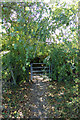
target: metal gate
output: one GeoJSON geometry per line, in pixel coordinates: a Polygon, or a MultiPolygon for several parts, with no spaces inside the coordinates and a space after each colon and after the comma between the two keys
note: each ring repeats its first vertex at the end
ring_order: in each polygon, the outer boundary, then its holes
{"type": "Polygon", "coordinates": [[[45,63],[31,63],[31,82],[33,80],[33,76],[45,76],[45,75],[50,77],[51,75],[51,69],[50,65],[46,65],[45,63]]]}

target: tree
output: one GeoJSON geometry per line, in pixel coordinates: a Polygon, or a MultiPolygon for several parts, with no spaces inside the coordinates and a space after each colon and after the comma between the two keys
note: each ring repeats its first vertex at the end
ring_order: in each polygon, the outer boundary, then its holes
{"type": "Polygon", "coordinates": [[[78,49],[74,46],[77,42],[76,35],[75,36],[76,24],[75,22],[75,29],[73,26],[74,24],[71,23],[72,25],[70,29],[71,29],[71,34],[69,31],[68,36],[65,37],[63,31],[64,28],[65,30],[70,26],[70,22],[74,19],[77,12],[75,7],[73,5],[67,8],[66,6],[67,5],[63,3],[59,8],[57,3],[54,7],[52,5],[51,8],[48,4],[40,2],[35,3],[37,2],[30,3],[32,2],[22,3],[18,3],[12,2],[10,3],[2,3],[3,5],[2,9],[3,17],[3,27],[5,27],[6,31],[5,35],[3,32],[3,40],[2,47],[3,45],[3,50],[7,50],[10,52],[3,56],[4,61],[7,61],[3,63],[6,64],[6,69],[7,67],[10,72],[11,70],[10,74],[14,80],[14,83],[18,80],[26,79],[26,67],[28,67],[33,57],[33,59],[38,56],[38,57],[43,59],[48,56],[50,56],[50,54],[54,47],[56,47],[57,50],[56,43],[56,39],[60,41],[62,40],[63,41],[63,45],[59,42],[58,46],[63,46],[63,47],[66,52],[65,54],[69,58],[71,57],[72,60],[76,58],[73,54],[74,54],[75,48],[78,49]],[[49,45],[45,44],[47,38],[48,40],[50,37],[53,41],[53,45],[49,45]],[[71,40],[70,39],[72,34],[74,34],[74,37],[73,42],[67,42],[67,39],[71,40]],[[69,54],[69,53],[67,50],[67,49],[71,51],[71,54],[74,57],[68,56],[69,54]],[[59,30],[59,34],[56,33],[56,30],[59,30]],[[55,38],[54,36],[55,33],[55,38]],[[71,44],[74,43],[73,45],[71,44]],[[69,48],[71,47],[72,49],[69,48]],[[74,12],[74,16],[73,14],[74,12]],[[45,15],[46,13],[46,17],[45,15]],[[74,51],[73,49],[74,47],[74,51]]]}

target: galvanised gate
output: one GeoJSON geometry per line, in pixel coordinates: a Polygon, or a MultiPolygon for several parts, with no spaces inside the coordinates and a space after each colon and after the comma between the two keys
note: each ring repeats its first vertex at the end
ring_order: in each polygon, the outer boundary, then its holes
{"type": "Polygon", "coordinates": [[[51,75],[51,69],[50,65],[46,65],[45,63],[31,63],[31,82],[33,80],[33,76],[46,76],[44,77],[49,76],[50,79],[51,75]]]}

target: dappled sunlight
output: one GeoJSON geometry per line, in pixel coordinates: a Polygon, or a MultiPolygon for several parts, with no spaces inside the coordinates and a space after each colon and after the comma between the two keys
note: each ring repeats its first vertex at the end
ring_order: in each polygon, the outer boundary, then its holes
{"type": "MultiPolygon", "coordinates": [[[[78,113],[78,104],[77,104],[74,102],[75,103],[73,106],[73,101],[74,101],[76,101],[71,99],[73,98],[74,100],[73,95],[74,97],[74,93],[71,92],[72,87],[71,86],[70,84],[66,85],[67,84],[59,84],[61,85],[57,84],[55,85],[57,86],[52,85],[54,86],[50,85],[49,87],[48,98],[49,105],[50,104],[55,106],[55,110],[54,108],[55,112],[57,109],[58,115],[59,113],[61,117],[66,117],[64,116],[69,117],[75,117],[73,118],[77,117],[78,113]],[[52,88],[53,86],[53,90],[52,88]]],[[[75,99],[77,99],[76,96],[75,99]]]]}
{"type": "Polygon", "coordinates": [[[4,112],[7,111],[7,107],[9,104],[9,114],[6,113],[8,112],[4,113],[7,114],[7,117],[12,117],[12,115],[19,117],[23,116],[24,117],[29,118],[27,117],[36,118],[34,117],[41,118],[47,117],[51,116],[49,115],[53,113],[49,112],[51,111],[51,107],[48,103],[47,98],[48,91],[47,86],[49,85],[49,81],[40,79],[39,79],[35,82],[37,83],[32,84],[31,83],[29,88],[28,85],[24,83],[25,84],[20,85],[21,88],[17,88],[14,90],[13,90],[9,88],[8,87],[8,91],[7,89],[8,93],[4,93],[3,96],[4,97],[3,102],[4,107],[5,105],[4,112]],[[4,99],[6,104],[7,102],[7,105],[4,104],[4,99]],[[43,82],[46,81],[48,82],[43,82]],[[11,94],[11,98],[10,96],[11,94]]]}
{"type": "Polygon", "coordinates": [[[20,85],[20,87],[15,87],[15,89],[8,87],[9,88],[4,88],[3,93],[3,115],[4,117],[8,117],[27,118],[51,118],[55,117],[58,118],[66,116],[67,118],[72,116],[75,117],[77,116],[78,112],[78,107],[77,109],[78,104],[78,100],[75,96],[74,98],[74,92],[72,95],[71,91],[72,87],[63,83],[61,84],[56,83],[58,82],[48,82],[50,81],[43,79],[43,81],[41,77],[41,80],[39,75],[39,79],[37,75],[37,79],[35,83],[34,81],[36,78],[33,80],[33,84],[27,83],[25,82],[20,85]],[[76,114],[73,113],[75,112],[76,114]],[[77,100],[77,104],[76,102],[77,100]],[[75,105],[75,109],[74,107],[75,105]],[[71,110],[72,108],[72,112],[71,110]]]}
{"type": "Polygon", "coordinates": [[[79,76],[78,78],[79,72],[79,66],[78,64],[79,60],[78,56],[79,52],[78,31],[76,32],[78,25],[78,11],[79,13],[78,6],[78,1],[72,0],[74,3],[69,5],[67,2],[60,2],[56,0],[51,2],[51,4],[45,3],[44,0],[40,2],[2,2],[1,5],[3,15],[2,18],[2,33],[3,37],[2,40],[0,53],[2,61],[2,67],[1,71],[3,88],[2,86],[2,103],[1,107],[3,108],[2,113],[2,118],[24,118],[22,119],[29,118],[35,118],[33,119],[40,118],[53,118],[66,118],[67,120],[71,118],[77,118],[79,114],[79,109],[78,111],[80,101],[79,100],[79,76]],[[52,3],[53,2],[53,6],[52,3]]]}

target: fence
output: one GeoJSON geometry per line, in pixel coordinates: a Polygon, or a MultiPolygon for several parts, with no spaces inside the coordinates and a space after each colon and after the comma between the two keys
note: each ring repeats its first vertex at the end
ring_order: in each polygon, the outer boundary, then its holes
{"type": "Polygon", "coordinates": [[[31,82],[33,80],[33,76],[35,76],[40,75],[38,76],[42,75],[46,75],[50,77],[51,77],[51,66],[49,65],[44,64],[46,63],[31,63],[31,82]]]}

